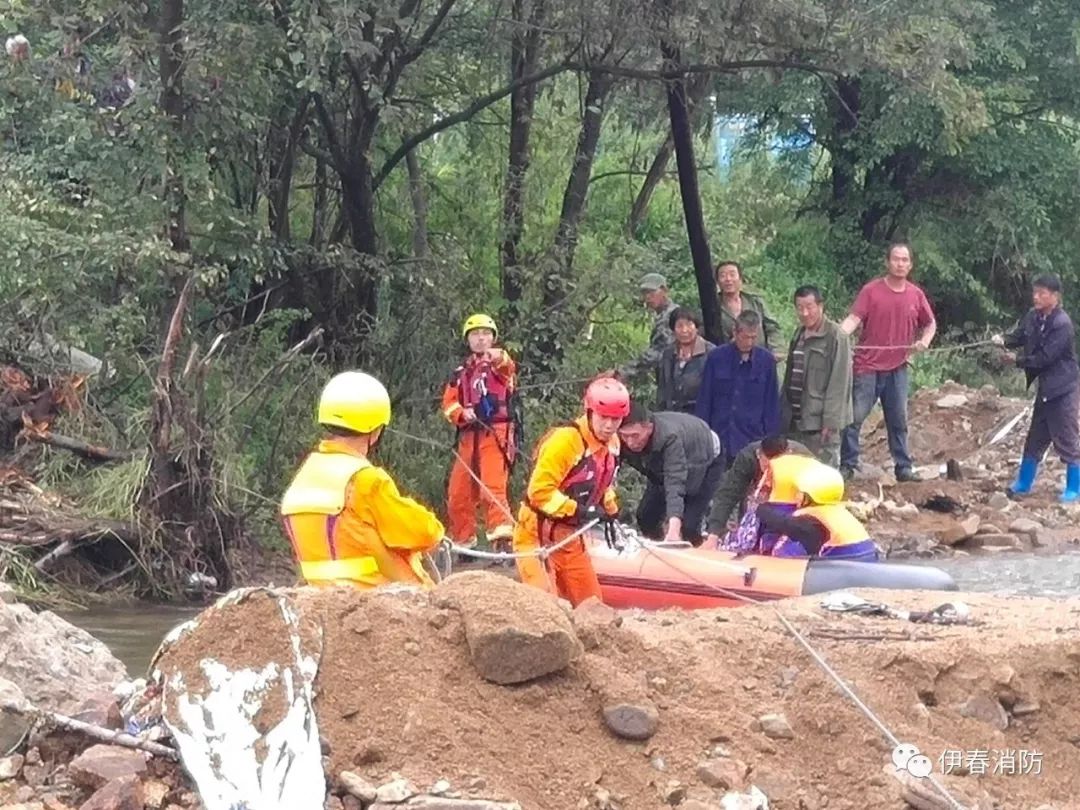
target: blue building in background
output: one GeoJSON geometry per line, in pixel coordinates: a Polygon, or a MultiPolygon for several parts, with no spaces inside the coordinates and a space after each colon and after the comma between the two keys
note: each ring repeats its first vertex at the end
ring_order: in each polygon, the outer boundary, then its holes
{"type": "MultiPolygon", "coordinates": [[[[760,132],[755,131],[756,118],[749,116],[715,116],[713,124],[713,134],[717,175],[723,181],[729,177],[731,168],[739,160],[739,152],[751,146],[750,139],[755,138],[759,145],[762,139],[760,132]]],[[[777,133],[765,136],[765,151],[773,161],[784,160],[799,170],[796,175],[800,181],[809,183],[812,169],[811,157],[814,144],[812,122],[807,118],[803,123],[807,133],[795,133],[784,137],[777,133]]]]}

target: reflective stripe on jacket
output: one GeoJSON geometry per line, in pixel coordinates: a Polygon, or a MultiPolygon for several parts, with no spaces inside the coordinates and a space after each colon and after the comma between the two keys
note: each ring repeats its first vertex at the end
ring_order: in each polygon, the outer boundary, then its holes
{"type": "Polygon", "coordinates": [[[340,443],[330,440],[323,442],[303,463],[283,497],[281,512],[303,576],[310,583],[342,580],[364,587],[374,587],[392,582],[402,582],[429,586],[433,584],[423,567],[422,552],[437,545],[444,533],[443,526],[430,511],[411,499],[402,496],[387,473],[340,443]]]}

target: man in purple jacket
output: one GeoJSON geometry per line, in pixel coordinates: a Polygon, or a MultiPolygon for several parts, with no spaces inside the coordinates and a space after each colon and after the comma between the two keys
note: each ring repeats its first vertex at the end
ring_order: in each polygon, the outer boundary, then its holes
{"type": "Polygon", "coordinates": [[[1017,478],[1007,491],[1013,496],[1022,496],[1030,493],[1041,461],[1051,443],[1066,466],[1066,485],[1060,499],[1065,503],[1080,500],[1080,368],[1077,361],[1074,326],[1070,318],[1060,306],[1062,287],[1059,276],[1048,274],[1036,277],[1033,282],[1033,306],[1011,333],[994,336],[993,343],[1018,352],[1007,352],[1003,357],[1025,371],[1028,386],[1038,380],[1033,413],[1017,478]]]}
{"type": "Polygon", "coordinates": [[[744,310],[736,319],[731,342],[717,347],[707,355],[694,413],[709,425],[720,439],[726,468],[746,445],[778,432],[780,421],[780,399],[776,360],[771,351],[755,345],[762,323],[757,311],[744,310]]]}

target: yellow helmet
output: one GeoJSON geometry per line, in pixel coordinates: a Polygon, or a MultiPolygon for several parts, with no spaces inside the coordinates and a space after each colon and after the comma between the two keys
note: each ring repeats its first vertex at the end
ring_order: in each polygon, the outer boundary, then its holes
{"type": "Polygon", "coordinates": [[[841,503],[844,497],[845,485],[842,475],[838,470],[821,463],[817,463],[805,470],[798,476],[797,483],[798,489],[810,498],[814,503],[824,505],[841,503]]]}
{"type": "Polygon", "coordinates": [[[370,433],[381,427],[389,424],[391,416],[391,404],[389,395],[382,383],[369,374],[357,371],[347,371],[334,376],[325,386],[320,397],[317,420],[320,425],[341,427],[362,434],[370,433]]]}
{"type": "Polygon", "coordinates": [[[490,329],[497,337],[498,331],[495,321],[487,314],[478,313],[474,314],[467,318],[463,325],[462,334],[463,339],[466,338],[469,332],[474,329],[483,328],[490,329]]]}

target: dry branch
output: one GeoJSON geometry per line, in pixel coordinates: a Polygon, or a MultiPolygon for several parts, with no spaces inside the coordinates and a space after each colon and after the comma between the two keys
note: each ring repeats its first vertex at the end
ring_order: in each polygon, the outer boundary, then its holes
{"type": "Polygon", "coordinates": [[[87,459],[97,461],[126,461],[134,457],[134,453],[129,450],[117,450],[98,445],[94,445],[74,438],[50,432],[26,431],[24,435],[30,440],[62,449],[67,450],[87,459]]]}
{"type": "Polygon", "coordinates": [[[0,706],[0,712],[30,716],[48,722],[59,728],[83,734],[106,743],[147,752],[155,756],[160,756],[175,760],[179,757],[175,750],[159,743],[140,739],[122,731],[104,728],[27,704],[22,704],[11,701],[4,701],[0,706]]]}
{"type": "Polygon", "coordinates": [[[266,371],[252,387],[224,412],[230,415],[259,390],[266,381],[277,374],[293,359],[303,351],[322,337],[324,330],[321,326],[315,328],[301,341],[285,352],[271,368],[266,371]]]}

